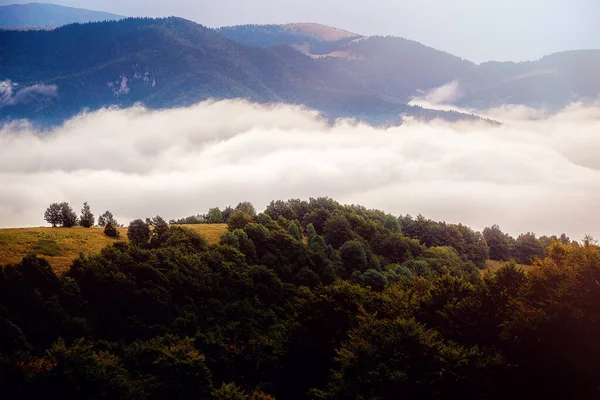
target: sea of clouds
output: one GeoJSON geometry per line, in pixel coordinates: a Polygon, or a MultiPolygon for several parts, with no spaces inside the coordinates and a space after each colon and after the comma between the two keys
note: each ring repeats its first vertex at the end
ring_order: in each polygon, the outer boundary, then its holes
{"type": "Polygon", "coordinates": [[[503,124],[495,125],[483,122],[406,121],[402,126],[383,128],[346,121],[329,124],[316,112],[292,106],[264,106],[241,101],[209,101],[187,108],[152,111],[139,106],[127,109],[104,109],[78,116],[49,131],[38,131],[26,122],[13,122],[0,128],[0,227],[42,226],[44,209],[52,202],[69,201],[78,212],[85,200],[97,215],[110,209],[121,222],[157,215],[169,219],[207,212],[210,207],[234,205],[241,201],[250,201],[263,210],[270,200],[329,196],[343,203],[354,203],[398,214],[422,214],[429,218],[467,224],[478,230],[495,223],[513,235],[530,230],[540,235],[566,233],[577,240],[587,233],[600,237],[600,107],[574,104],[555,115],[516,106],[505,106],[483,114],[503,124]]]}

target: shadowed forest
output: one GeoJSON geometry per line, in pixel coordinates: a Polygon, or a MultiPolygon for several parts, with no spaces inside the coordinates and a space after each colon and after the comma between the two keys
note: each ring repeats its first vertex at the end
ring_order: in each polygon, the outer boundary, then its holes
{"type": "Polygon", "coordinates": [[[29,255],[19,264],[3,266],[0,275],[0,382],[5,398],[53,397],[67,399],[373,399],[424,398],[596,398],[600,393],[600,370],[596,367],[600,349],[600,249],[590,236],[578,243],[565,236],[537,237],[531,232],[513,238],[494,225],[480,233],[466,226],[431,221],[423,217],[396,216],[354,205],[342,205],[328,198],[274,201],[259,215],[250,203],[166,223],[160,218],[130,223],[127,242],[117,241],[96,255],[78,257],[64,274],[57,275],[44,259],[29,255]],[[210,244],[201,235],[178,224],[227,222],[228,226],[218,244],[210,244]],[[502,268],[481,273],[488,259],[507,262],[502,268]],[[525,273],[517,264],[532,265],[525,273]]]}

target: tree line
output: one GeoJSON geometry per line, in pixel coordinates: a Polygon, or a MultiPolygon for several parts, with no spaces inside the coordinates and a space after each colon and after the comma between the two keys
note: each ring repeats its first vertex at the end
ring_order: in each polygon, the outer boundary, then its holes
{"type": "Polygon", "coordinates": [[[454,398],[596,398],[600,393],[599,353],[600,313],[600,249],[590,237],[581,243],[554,239],[526,273],[512,261],[497,271],[481,274],[476,264],[484,237],[464,228],[449,229],[455,249],[441,233],[426,235],[403,219],[360,206],[340,204],[328,198],[272,202],[262,214],[241,206],[229,216],[228,230],[216,245],[209,245],[201,235],[158,217],[130,222],[127,243],[118,241],[92,256],[79,256],[65,274],[57,276],[45,259],[28,255],[20,264],[4,266],[0,273],[0,383],[6,398],[46,397],[104,399],[339,399],[454,398]]]}

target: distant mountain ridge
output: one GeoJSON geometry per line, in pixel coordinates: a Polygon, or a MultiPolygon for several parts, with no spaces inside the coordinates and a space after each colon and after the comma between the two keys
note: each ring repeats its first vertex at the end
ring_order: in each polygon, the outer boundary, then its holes
{"type": "Polygon", "coordinates": [[[4,6],[0,6],[0,27],[54,27],[74,23],[81,23],[112,20],[121,20],[123,16],[105,12],[76,8],[44,3],[29,3],[25,4],[13,4],[4,6]]]}
{"type": "Polygon", "coordinates": [[[302,105],[321,111],[328,118],[351,117],[374,123],[399,123],[403,117],[460,119],[477,117],[456,112],[444,112],[406,105],[413,99],[450,82],[457,82],[457,93],[449,100],[458,106],[477,110],[504,104],[519,104],[557,109],[573,101],[596,101],[600,92],[600,50],[560,53],[527,63],[485,63],[480,65],[407,39],[391,37],[367,37],[316,24],[258,25],[210,29],[188,20],[173,17],[164,19],[128,18],[118,21],[67,25],[53,30],[0,31],[0,121],[23,118],[44,123],[59,123],[85,109],[94,110],[111,104],[126,107],[140,102],[153,109],[186,106],[203,100],[241,98],[260,103],[286,103],[302,105]]]}

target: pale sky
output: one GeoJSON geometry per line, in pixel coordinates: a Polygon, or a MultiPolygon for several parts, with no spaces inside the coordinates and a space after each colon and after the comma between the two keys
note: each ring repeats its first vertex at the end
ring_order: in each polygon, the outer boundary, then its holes
{"type": "MultiPolygon", "coordinates": [[[[180,16],[211,27],[252,23],[263,24],[268,23],[315,22],[341,28],[365,35],[389,35],[405,37],[476,62],[491,60],[512,61],[531,60],[558,51],[588,48],[600,48],[600,0],[594,0],[349,0],[153,0],[38,0],[38,1],[111,12],[128,16],[180,16]]],[[[29,2],[20,0],[0,0],[0,5],[29,2]]]]}

